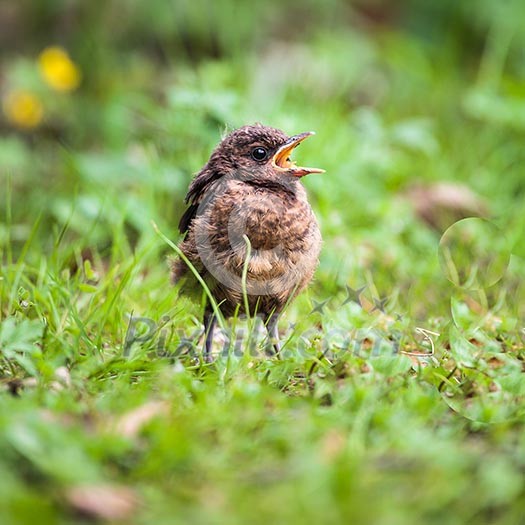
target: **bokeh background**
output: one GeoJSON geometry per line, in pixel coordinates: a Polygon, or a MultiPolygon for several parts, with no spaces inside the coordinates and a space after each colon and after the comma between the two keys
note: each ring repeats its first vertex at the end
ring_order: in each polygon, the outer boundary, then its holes
{"type": "Polygon", "coordinates": [[[108,250],[116,228],[123,228],[131,246],[152,233],[151,219],[174,238],[186,187],[226,129],[258,121],[292,132],[314,129],[318,135],[301,150],[301,161],[325,167],[328,174],[306,180],[327,241],[321,270],[335,286],[345,283],[364,267],[393,278],[381,283],[385,294],[411,274],[438,271],[434,249],[440,233],[460,216],[487,215],[507,231],[514,252],[523,255],[523,196],[525,191],[523,140],[525,125],[524,4],[518,1],[436,2],[422,0],[388,1],[269,2],[135,1],[84,2],[71,0],[0,3],[1,92],[3,113],[1,124],[0,163],[2,192],[10,198],[0,199],[0,216],[4,216],[10,199],[9,235],[2,225],[0,238],[20,251],[39,217],[41,249],[48,249],[62,230],[66,240],[62,248],[108,250]],[[432,186],[440,181],[458,185],[432,186]]]}
{"type": "Polygon", "coordinates": [[[35,244],[45,251],[61,236],[63,253],[93,250],[106,257],[118,229],[131,248],[153,235],[152,220],[174,240],[186,187],[226,129],[258,121],[292,133],[313,129],[318,135],[300,150],[301,161],[324,167],[328,174],[306,180],[326,240],[319,282],[328,294],[349,282],[371,281],[362,271],[375,275],[380,295],[395,295],[395,290],[417,287],[415,276],[421,276],[422,286],[441,278],[435,250],[443,230],[461,216],[488,216],[504,229],[515,254],[525,255],[523,200],[525,188],[523,139],[525,128],[524,4],[518,1],[358,1],[220,2],[110,1],[103,3],[60,0],[37,2],[24,1],[0,3],[1,92],[2,106],[0,153],[1,200],[0,217],[9,214],[9,224],[0,225],[0,241],[19,253],[39,220],[35,244]]]}
{"type": "Polygon", "coordinates": [[[5,523],[79,523],[79,515],[144,523],[481,523],[518,523],[523,521],[523,436],[525,289],[525,2],[484,0],[267,0],[263,2],[180,0],[0,0],[0,473],[0,522],[5,523]],[[295,154],[301,164],[323,167],[327,173],[303,179],[325,240],[315,283],[290,307],[279,327],[293,353],[283,360],[241,358],[219,363],[218,372],[166,356],[185,339],[199,343],[201,306],[179,297],[169,281],[166,258],[173,251],[152,225],[175,242],[187,186],[226,130],[257,121],[290,132],[317,131],[295,154]],[[130,315],[147,317],[163,329],[123,356],[130,315]],[[333,334],[362,346],[330,362],[320,351],[344,346],[333,334]],[[389,355],[376,355],[370,328],[380,332],[389,355]]]}

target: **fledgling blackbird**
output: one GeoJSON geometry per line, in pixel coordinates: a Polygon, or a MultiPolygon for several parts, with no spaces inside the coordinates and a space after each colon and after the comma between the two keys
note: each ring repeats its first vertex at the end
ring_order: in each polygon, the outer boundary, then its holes
{"type": "MultiPolygon", "coordinates": [[[[275,351],[279,351],[277,320],[284,307],[310,282],[317,264],[321,245],[321,236],[317,222],[308,202],[306,192],[300,181],[301,177],[311,173],[323,173],[321,169],[296,166],[290,158],[293,149],[314,132],[308,132],[289,137],[283,131],[258,124],[235,129],[219,143],[207,163],[191,182],[185,201],[189,206],[179,222],[179,231],[186,234],[179,247],[206,283],[224,316],[229,317],[237,311],[244,312],[247,301],[250,315],[262,314],[275,351]]],[[[175,283],[184,277],[188,278],[186,289],[201,290],[201,286],[184,261],[178,258],[171,263],[172,279],[175,283]]],[[[211,347],[216,317],[208,300],[204,315],[205,336],[204,359],[211,361],[211,347]]]]}

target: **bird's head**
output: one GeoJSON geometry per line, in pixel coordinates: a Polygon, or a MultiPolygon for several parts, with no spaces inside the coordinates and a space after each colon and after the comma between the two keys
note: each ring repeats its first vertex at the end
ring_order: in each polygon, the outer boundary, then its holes
{"type": "Polygon", "coordinates": [[[191,183],[185,201],[191,205],[181,219],[179,226],[181,232],[187,231],[207,190],[218,181],[233,178],[264,185],[275,184],[286,187],[295,186],[301,177],[311,173],[324,173],[322,169],[297,166],[291,159],[292,151],[304,140],[314,132],[307,132],[289,137],[283,132],[277,129],[256,124],[251,126],[245,126],[233,131],[224,138],[214,150],[207,163],[195,177],[191,183]]]}
{"type": "Polygon", "coordinates": [[[275,179],[282,180],[288,178],[299,178],[311,173],[324,173],[322,169],[297,166],[291,159],[292,152],[302,141],[315,133],[307,132],[289,137],[280,130],[258,124],[257,125],[245,126],[233,131],[224,138],[213,153],[208,164],[212,170],[225,173],[240,172],[244,177],[253,178],[275,179]]]}

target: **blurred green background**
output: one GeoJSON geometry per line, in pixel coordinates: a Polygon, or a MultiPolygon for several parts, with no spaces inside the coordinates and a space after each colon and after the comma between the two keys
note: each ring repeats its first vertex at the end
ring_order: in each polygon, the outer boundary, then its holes
{"type": "Polygon", "coordinates": [[[38,2],[22,1],[0,3],[1,88],[4,113],[1,125],[0,170],[2,193],[0,216],[6,217],[6,202],[10,200],[10,232],[0,229],[0,239],[5,246],[8,237],[16,253],[27,239],[36,220],[40,216],[39,244],[47,250],[67,224],[63,249],[74,245],[108,251],[115,228],[123,226],[131,246],[151,234],[151,219],[173,237],[190,176],[202,166],[225,129],[257,121],[294,133],[312,128],[318,135],[301,150],[301,160],[326,167],[327,175],[306,180],[327,242],[322,269],[340,285],[348,281],[355,267],[387,265],[397,281],[414,272],[414,264],[402,263],[408,258],[423,261],[417,272],[437,267],[435,255],[427,256],[437,242],[414,218],[413,208],[397,197],[414,184],[447,181],[465,184],[480,198],[478,204],[508,232],[515,253],[524,255],[522,202],[525,190],[523,139],[525,128],[524,3],[517,1],[382,1],[272,2],[130,1],[88,2],[59,0],[38,2]],[[64,55],[48,59],[44,56],[51,46],[60,46],[64,55]]]}
{"type": "Polygon", "coordinates": [[[129,1],[89,2],[52,0],[44,2],[2,2],[0,9],[1,85],[4,111],[0,144],[1,186],[6,198],[0,200],[0,217],[9,213],[9,227],[0,225],[0,243],[17,253],[27,240],[38,217],[40,226],[35,243],[47,251],[60,236],[63,260],[87,249],[108,256],[116,229],[123,232],[130,248],[153,235],[151,220],[176,239],[175,225],[183,210],[182,200],[193,173],[199,170],[224,131],[256,120],[292,133],[313,129],[318,135],[301,150],[301,161],[325,167],[327,175],[305,180],[326,240],[318,283],[330,294],[348,282],[364,281],[363,269],[373,271],[382,295],[395,294],[395,290],[413,288],[441,275],[435,254],[439,234],[458,217],[476,215],[481,208],[506,231],[515,254],[525,255],[523,200],[525,190],[523,136],[525,129],[524,3],[517,1],[415,1],[241,2],[129,1]],[[413,208],[429,209],[433,225],[447,211],[432,205],[433,182],[463,183],[474,195],[458,196],[458,188],[445,188],[452,212],[435,231],[419,221],[413,208]],[[423,184],[424,193],[406,201],[405,195],[423,184]]]}
{"type": "MultiPolygon", "coordinates": [[[[164,1],[0,0],[0,403],[0,523],[78,523],[78,511],[89,497],[69,490],[90,483],[112,498],[115,483],[132,491],[116,498],[131,501],[121,517],[139,523],[476,523],[520,523],[524,514],[523,349],[525,309],[525,1],[421,0],[164,1]],[[315,129],[316,135],[296,153],[301,163],[326,168],[326,174],[303,179],[325,238],[320,265],[313,286],[294,303],[280,326],[293,353],[282,360],[234,359],[211,370],[151,355],[158,340],[136,346],[128,359],[121,355],[130,314],[165,320],[167,349],[200,330],[200,305],[192,305],[169,286],[166,258],[171,252],[151,223],[175,242],[186,188],[226,130],[257,121],[294,133],[315,129]],[[323,340],[332,345],[334,329],[353,337],[362,329],[365,354],[344,356],[333,362],[318,355],[323,340]],[[390,350],[393,343],[416,354],[370,356],[369,328],[380,329],[390,350]],[[347,299],[346,286],[365,287],[362,308],[347,299]],[[473,216],[488,220],[456,224],[443,238],[443,232],[460,218],[473,216]],[[313,301],[328,300],[324,316],[312,312],[313,301]],[[293,354],[301,343],[306,352],[293,354]]],[[[107,516],[91,507],[86,515],[107,516]]]]}

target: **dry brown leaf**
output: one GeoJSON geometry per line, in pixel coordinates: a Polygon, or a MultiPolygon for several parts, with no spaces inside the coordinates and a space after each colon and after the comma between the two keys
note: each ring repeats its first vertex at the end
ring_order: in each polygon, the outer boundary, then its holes
{"type": "Polygon", "coordinates": [[[71,385],[71,378],[70,373],[68,368],[64,366],[59,366],[55,371],[55,377],[58,382],[62,383],[62,385],[66,387],[70,387],[71,385]]]}
{"type": "MultiPolygon", "coordinates": [[[[21,379],[17,378],[8,380],[3,382],[12,395],[18,395],[24,388],[36,388],[39,384],[39,380],[35,377],[29,377],[21,379]]],[[[66,367],[62,366],[55,369],[55,379],[49,383],[50,390],[56,391],[60,391],[71,386],[71,380],[69,371],[66,367]]]]}
{"type": "Polygon", "coordinates": [[[345,448],[347,439],[345,435],[340,431],[335,429],[328,432],[324,437],[322,443],[322,447],[321,451],[324,458],[329,461],[332,461],[338,457],[345,448]]]}
{"type": "Polygon", "coordinates": [[[163,401],[150,401],[124,414],[117,422],[115,426],[115,432],[125,437],[132,438],[139,434],[143,427],[156,416],[167,414],[169,406],[167,402],[163,401]]]}
{"type": "Polygon", "coordinates": [[[444,181],[426,185],[421,184],[410,187],[403,194],[413,208],[417,216],[431,227],[439,231],[444,231],[455,222],[466,217],[486,217],[488,213],[488,206],[482,198],[465,185],[444,181]]]}
{"type": "Polygon", "coordinates": [[[493,357],[488,360],[488,365],[489,365],[491,369],[497,369],[502,367],[503,365],[504,367],[504,362],[500,359],[496,357],[493,357]]]}
{"type": "Polygon", "coordinates": [[[98,484],[96,485],[83,485],[74,487],[67,490],[65,494],[65,498],[68,504],[77,512],[89,518],[105,520],[123,520],[129,518],[135,511],[138,505],[138,498],[133,490],[123,486],[98,484]]]}

